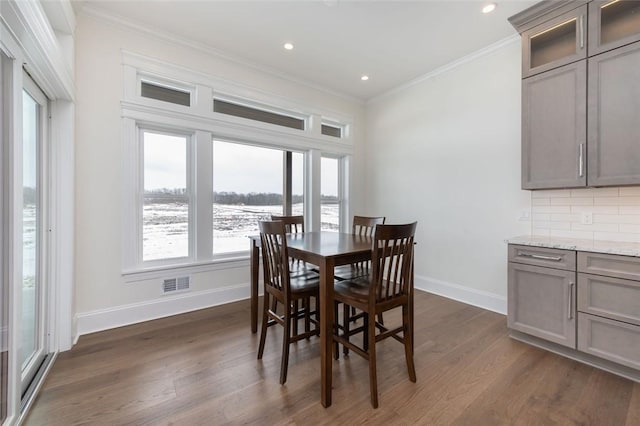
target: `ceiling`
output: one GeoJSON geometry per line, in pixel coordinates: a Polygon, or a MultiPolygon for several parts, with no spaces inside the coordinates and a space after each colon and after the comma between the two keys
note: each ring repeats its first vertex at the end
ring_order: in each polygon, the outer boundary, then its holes
{"type": "Polygon", "coordinates": [[[516,34],[506,18],[536,3],[522,0],[497,0],[497,10],[485,15],[480,10],[488,1],[471,0],[371,1],[326,0],[322,1],[294,0],[285,1],[263,0],[259,1],[181,0],[163,1],[151,0],[87,0],[74,3],[78,12],[85,8],[113,15],[151,29],[161,30],[179,38],[197,42],[227,57],[269,72],[365,101],[406,83],[482,48],[516,34]],[[294,43],[294,49],[289,51],[282,48],[285,42],[294,43]],[[369,75],[369,81],[360,81],[363,74],[369,75]]]}

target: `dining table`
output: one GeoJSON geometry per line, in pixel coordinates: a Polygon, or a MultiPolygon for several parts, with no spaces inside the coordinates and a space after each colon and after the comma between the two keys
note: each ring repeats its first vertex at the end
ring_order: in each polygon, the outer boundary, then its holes
{"type": "MultiPolygon", "coordinates": [[[[341,265],[370,260],[372,251],[372,237],[353,234],[324,231],[287,234],[288,256],[318,266],[320,285],[319,291],[321,366],[321,402],[324,407],[329,407],[331,403],[332,371],[332,347],[334,319],[334,267],[341,265]]],[[[250,254],[251,272],[251,328],[253,333],[257,332],[258,312],[259,253],[260,247],[260,236],[250,236],[251,248],[250,254]]]]}

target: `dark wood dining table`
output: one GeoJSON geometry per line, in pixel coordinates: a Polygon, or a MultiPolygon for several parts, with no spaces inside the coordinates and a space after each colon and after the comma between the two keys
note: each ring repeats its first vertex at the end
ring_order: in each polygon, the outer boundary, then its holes
{"type": "MultiPolygon", "coordinates": [[[[371,259],[372,237],[351,234],[321,231],[295,234],[288,234],[287,239],[288,252],[289,256],[317,266],[319,270],[320,280],[320,306],[321,372],[321,402],[324,407],[329,407],[331,403],[332,371],[332,341],[334,318],[333,302],[334,298],[334,267],[371,259]]],[[[259,253],[260,245],[260,236],[252,236],[250,257],[251,267],[251,328],[253,333],[257,332],[258,310],[259,253]]]]}

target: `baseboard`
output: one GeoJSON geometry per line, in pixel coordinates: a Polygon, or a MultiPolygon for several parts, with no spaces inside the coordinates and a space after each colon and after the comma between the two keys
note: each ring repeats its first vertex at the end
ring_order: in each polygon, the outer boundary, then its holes
{"type": "Polygon", "coordinates": [[[424,291],[435,294],[488,310],[505,315],[507,312],[507,301],[506,297],[483,291],[439,280],[433,278],[415,275],[415,288],[424,291]]]}
{"type": "Polygon", "coordinates": [[[164,297],[156,300],[119,306],[112,308],[77,314],[77,336],[161,318],[250,298],[249,283],[202,291],[185,293],[171,297],[164,297]]]}

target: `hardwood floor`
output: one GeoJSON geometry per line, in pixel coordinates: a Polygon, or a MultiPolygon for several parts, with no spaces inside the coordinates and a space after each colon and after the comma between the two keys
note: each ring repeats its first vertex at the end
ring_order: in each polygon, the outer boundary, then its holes
{"type": "MultiPolygon", "coordinates": [[[[508,338],[504,316],[433,295],[417,291],[415,307],[415,359],[418,382],[412,384],[408,378],[402,345],[389,338],[378,345],[378,383],[381,407],[374,410],[369,404],[369,385],[366,361],[354,354],[333,362],[333,405],[326,410],[320,403],[319,340],[302,341],[292,345],[286,386],[278,385],[282,327],[274,327],[269,330],[263,361],[256,360],[258,334],[251,334],[249,324],[249,300],[81,337],[77,345],[70,351],[60,354],[27,420],[25,425],[69,425],[82,424],[105,425],[337,424],[499,425],[504,424],[577,425],[640,425],[640,385],[630,381],[508,338]]],[[[385,322],[399,321],[399,316],[385,315],[385,322]]]]}

